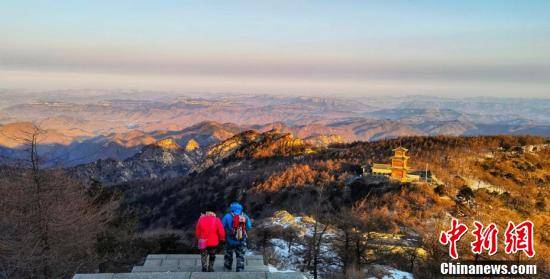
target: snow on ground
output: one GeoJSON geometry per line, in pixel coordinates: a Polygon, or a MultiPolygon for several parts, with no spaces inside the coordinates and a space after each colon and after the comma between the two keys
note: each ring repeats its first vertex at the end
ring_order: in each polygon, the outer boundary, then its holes
{"type": "Polygon", "coordinates": [[[268,265],[268,271],[274,273],[293,273],[297,271],[295,270],[289,270],[291,269],[283,270],[278,269],[274,266],[270,265],[268,265]]]}
{"type": "Polygon", "coordinates": [[[475,178],[467,177],[462,177],[466,182],[467,186],[473,190],[484,189],[486,189],[491,192],[495,192],[499,194],[501,194],[505,192],[504,188],[489,183],[475,178]]]}
{"type": "MultiPolygon", "coordinates": [[[[382,274],[382,279],[414,279],[413,275],[411,273],[402,271],[394,268],[392,267],[382,265],[378,265],[374,264],[376,265],[370,265],[370,269],[378,271],[376,272],[382,274]]],[[[378,279],[375,277],[370,277],[367,279],[378,279]]]]}
{"type": "Polygon", "coordinates": [[[303,216],[295,216],[284,210],[280,210],[282,211],[278,211],[270,218],[269,223],[276,226],[280,226],[285,229],[288,228],[293,228],[298,231],[300,236],[308,235],[310,237],[313,233],[312,227],[316,221],[312,218],[307,216],[301,217],[303,216]]]}
{"type": "MultiPolygon", "coordinates": [[[[315,219],[308,216],[295,216],[286,211],[282,210],[275,213],[265,224],[268,226],[280,226],[283,228],[292,228],[296,230],[300,238],[307,237],[312,237],[314,233],[315,219]]],[[[279,238],[275,238],[271,240],[271,245],[274,253],[280,263],[278,268],[287,269],[292,269],[296,270],[304,264],[302,256],[307,247],[298,243],[293,243],[291,248],[289,249],[287,241],[279,238]]],[[[323,236],[324,240],[320,247],[323,257],[328,258],[338,258],[335,250],[330,243],[335,238],[339,236],[329,228],[323,236]]],[[[335,264],[333,265],[326,265],[322,268],[327,271],[337,271],[340,267],[335,264]]],[[[323,228],[323,224],[318,223],[319,229],[323,228]]]]}
{"type": "MultiPolygon", "coordinates": [[[[273,266],[269,265],[268,267],[268,271],[271,273],[282,273],[293,272],[297,272],[294,270],[280,270],[273,266]]],[[[305,275],[303,275],[302,279],[307,279],[309,278],[305,275]]]]}
{"type": "Polygon", "coordinates": [[[298,270],[298,267],[304,263],[302,263],[303,259],[299,255],[305,250],[305,246],[296,244],[291,247],[290,252],[289,251],[288,243],[281,239],[272,239],[271,242],[274,254],[275,254],[279,263],[279,267],[285,269],[293,269],[298,270]]]}
{"type": "MultiPolygon", "coordinates": [[[[302,256],[307,248],[303,244],[295,243],[289,248],[289,243],[283,239],[279,238],[272,238],[270,242],[273,253],[278,262],[277,267],[271,267],[280,270],[299,270],[304,264],[302,256]]],[[[269,227],[274,226],[279,226],[283,228],[293,228],[298,232],[299,238],[307,237],[311,237],[314,231],[315,221],[313,218],[306,216],[295,216],[284,210],[275,213],[272,217],[268,219],[262,224],[269,227]]],[[[408,244],[414,247],[415,239],[405,235],[374,232],[366,233],[367,237],[379,240],[381,245],[389,247],[403,248],[402,244],[408,244]]],[[[412,279],[414,275],[388,266],[380,265],[370,265],[368,270],[380,278],[387,279],[412,279]]],[[[334,248],[330,244],[334,238],[339,237],[339,233],[330,229],[322,237],[328,241],[321,244],[321,251],[324,258],[338,258],[334,248]]],[[[334,263],[329,265],[324,265],[321,269],[327,272],[338,272],[341,268],[334,263]]],[[[323,224],[318,224],[321,229],[323,224]]]]}

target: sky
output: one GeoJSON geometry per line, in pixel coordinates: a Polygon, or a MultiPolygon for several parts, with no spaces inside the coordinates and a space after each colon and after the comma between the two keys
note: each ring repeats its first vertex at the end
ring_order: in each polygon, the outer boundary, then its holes
{"type": "Polygon", "coordinates": [[[0,88],[49,89],[81,88],[178,90],[192,92],[222,92],[351,96],[420,94],[457,97],[465,96],[550,97],[550,0],[420,1],[348,1],[302,0],[254,1],[114,0],[104,1],[54,0],[50,1],[2,0],[0,4],[0,88]]]}

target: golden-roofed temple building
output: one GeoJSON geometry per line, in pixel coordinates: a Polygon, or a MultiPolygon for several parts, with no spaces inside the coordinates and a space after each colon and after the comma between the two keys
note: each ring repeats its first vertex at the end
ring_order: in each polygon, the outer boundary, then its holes
{"type": "Polygon", "coordinates": [[[371,167],[371,172],[372,174],[389,176],[391,180],[394,180],[402,182],[414,182],[420,180],[420,175],[410,174],[411,169],[408,165],[408,160],[410,157],[405,153],[409,150],[403,147],[399,147],[392,150],[394,152],[394,156],[391,157],[391,164],[373,163],[371,167]]]}

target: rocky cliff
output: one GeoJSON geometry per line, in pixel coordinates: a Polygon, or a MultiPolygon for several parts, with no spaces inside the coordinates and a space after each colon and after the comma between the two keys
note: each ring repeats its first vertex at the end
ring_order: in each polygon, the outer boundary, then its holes
{"type": "Polygon", "coordinates": [[[69,170],[72,175],[86,184],[90,184],[96,182],[106,185],[116,184],[133,180],[175,177],[181,176],[187,174],[193,166],[197,165],[201,161],[202,155],[202,150],[192,143],[187,145],[185,148],[178,145],[174,139],[167,138],[146,146],[141,149],[136,155],[124,160],[117,160],[111,159],[101,160],[91,163],[77,166],[69,170]]]}

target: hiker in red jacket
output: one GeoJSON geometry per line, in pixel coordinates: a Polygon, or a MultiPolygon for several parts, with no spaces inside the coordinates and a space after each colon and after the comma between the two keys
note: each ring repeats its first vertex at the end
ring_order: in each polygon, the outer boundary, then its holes
{"type": "Polygon", "coordinates": [[[201,255],[202,272],[213,272],[214,260],[215,262],[216,249],[220,242],[225,242],[225,231],[219,218],[217,218],[215,213],[211,211],[208,211],[204,214],[202,214],[197,223],[195,234],[198,240],[198,245],[201,255]]]}

